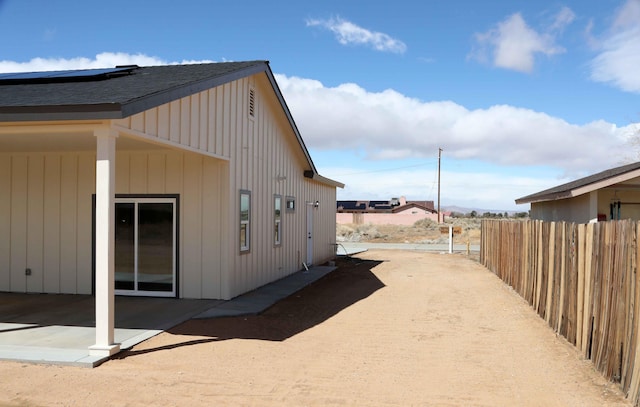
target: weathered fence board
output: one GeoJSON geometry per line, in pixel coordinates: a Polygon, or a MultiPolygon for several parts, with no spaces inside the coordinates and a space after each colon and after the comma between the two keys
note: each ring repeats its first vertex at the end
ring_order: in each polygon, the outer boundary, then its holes
{"type": "Polygon", "coordinates": [[[640,406],[640,277],[638,270],[640,250],[637,240],[639,223],[630,220],[584,224],[557,222],[484,220],[482,226],[480,262],[515,289],[549,325],[554,331],[563,336],[607,378],[620,384],[621,389],[636,406],[640,406]]]}

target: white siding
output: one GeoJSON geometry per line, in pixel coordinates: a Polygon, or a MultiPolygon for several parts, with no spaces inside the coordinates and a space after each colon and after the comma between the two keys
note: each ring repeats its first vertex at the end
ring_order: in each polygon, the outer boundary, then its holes
{"type": "MultiPolygon", "coordinates": [[[[11,291],[11,238],[10,234],[11,226],[11,209],[12,199],[0,199],[0,291],[11,291]]],[[[7,198],[11,192],[11,182],[12,166],[11,157],[7,155],[0,155],[0,195],[7,198]]]]}
{"type": "Polygon", "coordinates": [[[56,154],[0,154],[0,194],[11,197],[1,204],[0,213],[0,289],[16,292],[91,293],[91,195],[94,189],[95,159],[91,155],[82,158],[79,154],[72,153],[56,154]],[[27,268],[31,269],[31,276],[24,274],[27,268]]]}
{"type": "Polygon", "coordinates": [[[60,223],[61,193],[60,179],[61,158],[60,154],[52,154],[45,156],[44,191],[44,203],[43,236],[45,243],[44,248],[43,271],[43,292],[56,293],[60,292],[60,232],[61,228],[60,223]]]}
{"type": "Polygon", "coordinates": [[[229,146],[234,136],[230,123],[237,118],[227,116],[236,114],[230,106],[237,100],[232,94],[236,87],[235,83],[231,83],[193,95],[181,99],[146,111],[124,119],[113,121],[117,128],[124,131],[131,130],[130,136],[143,136],[149,139],[154,139],[169,146],[186,147],[193,151],[198,151],[214,156],[228,158],[231,152],[229,146]]]}
{"type": "MultiPolygon", "coordinates": [[[[95,155],[91,153],[0,154],[0,193],[12,199],[0,200],[0,290],[18,292],[34,292],[88,294],[92,292],[92,196],[95,192],[95,155]],[[31,276],[25,276],[25,268],[31,268],[31,276]]],[[[116,159],[116,194],[176,194],[180,195],[179,234],[179,274],[180,296],[188,298],[221,298],[222,251],[221,212],[228,209],[221,199],[227,199],[222,192],[227,190],[224,178],[227,162],[194,154],[156,150],[148,152],[118,152],[116,159]]]]}
{"type": "MultiPolygon", "coordinates": [[[[112,123],[121,136],[116,142],[116,194],[179,194],[179,296],[185,298],[230,298],[300,270],[306,258],[306,203],[319,201],[319,208],[314,209],[314,263],[319,264],[333,257],[335,238],[335,188],[303,177],[304,171],[311,169],[265,73],[261,73],[196,94],[112,123]],[[250,190],[252,195],[251,248],[249,253],[241,254],[239,250],[239,189],[250,190]],[[295,197],[296,211],[282,213],[282,245],[274,247],[273,226],[273,194],[295,197]],[[152,149],[125,151],[118,147],[121,138],[131,138],[155,144],[152,149]],[[255,117],[248,116],[249,91],[255,88],[255,117]]],[[[95,152],[51,153],[8,153],[0,155],[0,193],[12,199],[0,201],[0,290],[60,293],[91,293],[91,253],[92,195],[95,190],[95,152]],[[32,268],[32,276],[25,276],[26,267],[32,268]]]]}
{"type": "Polygon", "coordinates": [[[11,159],[11,184],[10,203],[11,223],[9,228],[5,232],[9,232],[9,239],[11,247],[10,260],[10,287],[12,291],[26,292],[26,279],[25,275],[26,261],[27,227],[26,229],[27,213],[27,184],[28,158],[25,156],[18,156],[11,159]]]}
{"type": "Polygon", "coordinates": [[[43,197],[44,189],[44,155],[34,155],[30,161],[27,177],[27,211],[28,215],[27,220],[27,231],[26,262],[32,269],[32,275],[25,279],[27,292],[43,292],[43,250],[44,236],[42,232],[44,209],[43,205],[44,201],[43,197]]]}
{"type": "MultiPolygon", "coordinates": [[[[184,297],[230,298],[300,270],[306,258],[306,202],[320,201],[320,207],[314,210],[314,264],[323,262],[333,257],[335,238],[335,188],[304,178],[304,170],[311,170],[266,75],[260,74],[216,87],[114,123],[129,137],[144,136],[184,146],[192,150],[228,159],[225,187],[217,193],[213,192],[221,183],[214,187],[203,173],[209,167],[193,159],[183,165],[186,176],[183,180],[184,206],[189,208],[188,213],[203,213],[201,217],[183,218],[181,269],[185,270],[180,291],[184,297]],[[252,202],[251,249],[246,255],[239,252],[239,189],[251,190],[252,202]],[[282,218],[282,246],[273,247],[273,194],[296,197],[296,212],[284,212],[282,218]],[[217,204],[225,221],[215,225],[217,233],[201,224],[207,212],[217,204]],[[217,254],[198,245],[185,246],[184,241],[198,241],[216,240],[224,263],[213,260],[217,254]],[[249,92],[252,87],[256,90],[255,117],[251,118],[248,111],[249,92]],[[213,261],[213,272],[203,272],[213,261]],[[278,181],[277,176],[285,176],[284,180],[278,181]]],[[[130,187],[142,191],[145,176],[152,166],[145,163],[117,163],[117,189],[121,191],[130,187]]],[[[167,177],[176,175],[172,170],[165,173],[167,177]]],[[[148,184],[154,183],[154,177],[149,177],[148,184]]]]}
{"type": "Polygon", "coordinates": [[[223,258],[221,241],[223,237],[221,228],[222,211],[227,211],[226,196],[220,192],[226,190],[225,169],[228,162],[191,153],[148,151],[150,152],[118,152],[116,158],[116,194],[179,194],[179,243],[178,256],[179,298],[221,298],[221,281],[223,258]]]}
{"type": "Polygon", "coordinates": [[[304,171],[310,169],[296,138],[265,76],[259,75],[243,81],[237,81],[237,85],[232,86],[230,101],[235,98],[236,102],[227,104],[231,120],[230,132],[236,135],[229,164],[231,183],[229,193],[231,200],[231,213],[229,227],[232,237],[229,251],[230,267],[233,271],[230,275],[228,297],[235,296],[293,273],[302,269],[302,262],[306,260],[306,202],[320,201],[320,207],[314,210],[314,263],[319,264],[333,257],[335,238],[335,188],[304,178],[304,171]],[[239,254],[239,193],[240,189],[252,191],[252,214],[251,251],[245,254],[239,254]],[[282,211],[282,245],[274,247],[273,226],[274,219],[273,194],[296,197],[296,208],[294,212],[282,211]],[[248,112],[248,96],[251,85],[256,89],[255,118],[250,118],[248,112]]]}

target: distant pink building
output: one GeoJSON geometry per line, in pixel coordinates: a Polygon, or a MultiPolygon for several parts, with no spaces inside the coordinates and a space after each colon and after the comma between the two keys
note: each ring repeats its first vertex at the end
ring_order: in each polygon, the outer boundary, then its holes
{"type": "Polygon", "coordinates": [[[337,201],[336,223],[341,224],[384,224],[411,225],[420,220],[425,219],[430,219],[436,222],[438,221],[437,210],[435,210],[433,201],[407,201],[405,197],[393,198],[388,201],[367,201],[363,200],[341,201],[337,201]]]}

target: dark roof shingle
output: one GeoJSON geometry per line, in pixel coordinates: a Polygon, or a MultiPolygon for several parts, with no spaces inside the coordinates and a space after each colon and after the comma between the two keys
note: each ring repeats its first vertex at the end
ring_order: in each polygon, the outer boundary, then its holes
{"type": "Polygon", "coordinates": [[[0,83],[0,121],[19,120],[34,120],[34,114],[56,113],[63,119],[74,119],[73,113],[95,113],[100,118],[118,118],[125,117],[206,89],[268,69],[268,61],[245,61],[202,64],[141,67],[132,70],[130,74],[102,80],[55,83],[22,83],[16,84],[0,83]]]}

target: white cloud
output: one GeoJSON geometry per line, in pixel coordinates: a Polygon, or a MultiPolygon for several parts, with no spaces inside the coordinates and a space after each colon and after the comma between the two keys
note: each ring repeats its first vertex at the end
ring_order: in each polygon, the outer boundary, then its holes
{"type": "Polygon", "coordinates": [[[629,92],[640,93],[640,77],[638,73],[640,65],[640,0],[628,0],[617,12],[614,20],[607,34],[597,41],[599,54],[591,62],[591,79],[601,82],[609,83],[622,90],[629,92]]]}
{"type": "MultiPolygon", "coordinates": [[[[514,199],[597,171],[621,164],[620,157],[629,157],[629,139],[640,132],[640,123],[621,127],[602,121],[580,124],[573,124],[541,112],[505,105],[470,110],[452,101],[437,101],[427,102],[408,97],[396,91],[370,92],[356,84],[349,83],[327,88],[320,81],[276,74],[276,78],[307,146],[320,154],[323,150],[353,153],[355,166],[350,169],[322,166],[321,174],[347,183],[347,189],[338,191],[340,199],[385,199],[402,194],[415,199],[425,199],[429,184],[435,180],[435,169],[414,169],[399,172],[363,173],[356,163],[360,160],[396,160],[411,158],[433,159],[439,147],[444,148],[446,157],[461,162],[465,160],[490,163],[506,168],[503,174],[469,170],[464,172],[442,171],[443,203],[495,209],[510,209],[514,199]],[[528,166],[558,168],[563,174],[563,179],[538,180],[509,173],[509,168],[522,168],[528,166]]],[[[102,53],[93,58],[51,59],[35,58],[27,62],[0,61],[0,72],[6,72],[107,67],[126,64],[155,65],[178,63],[140,54],[102,53]]],[[[435,192],[432,186],[428,199],[433,199],[435,192]]],[[[183,63],[208,61],[181,61],[183,63]]]]}
{"type": "Polygon", "coordinates": [[[575,20],[575,13],[568,7],[564,6],[555,16],[553,21],[550,27],[550,32],[561,32],[570,24],[575,20]]]}
{"type": "Polygon", "coordinates": [[[135,64],[141,66],[149,66],[173,64],[184,64],[214,62],[207,60],[198,61],[190,60],[185,60],[178,62],[171,62],[155,57],[142,54],[131,54],[115,52],[104,52],[98,54],[93,58],[79,57],[67,59],[61,58],[34,58],[25,62],[20,62],[4,60],[0,61],[0,72],[24,72],[54,70],[87,69],[115,67],[117,65],[128,65],[135,64]]]}
{"type": "MultiPolygon", "coordinates": [[[[441,172],[440,189],[442,206],[451,205],[473,208],[526,211],[528,207],[524,205],[515,205],[515,199],[569,181],[565,179],[551,179],[543,180],[504,173],[500,174],[483,171],[453,171],[447,167],[446,159],[441,172]]],[[[342,168],[334,167],[322,168],[323,175],[346,183],[345,188],[337,191],[337,200],[363,199],[374,200],[384,200],[404,195],[408,200],[431,200],[437,202],[438,193],[437,184],[437,167],[429,168],[369,173],[354,173],[354,168],[342,168]]]]}
{"type": "Polygon", "coordinates": [[[347,20],[338,17],[327,20],[315,19],[310,19],[306,21],[306,25],[311,27],[315,26],[319,26],[328,30],[334,33],[339,43],[343,45],[348,45],[352,44],[359,45],[367,45],[378,51],[398,53],[404,53],[407,48],[403,42],[384,33],[367,30],[347,20]]]}
{"type": "Polygon", "coordinates": [[[563,7],[554,17],[550,26],[544,32],[538,32],[529,26],[520,13],[515,13],[499,23],[492,29],[484,33],[475,33],[477,47],[469,56],[485,63],[490,59],[494,66],[526,73],[533,72],[536,54],[541,54],[549,56],[564,53],[566,49],[556,44],[556,38],[563,30],[569,24],[574,20],[575,16],[571,9],[563,7]]]}
{"type": "Polygon", "coordinates": [[[310,148],[322,150],[340,149],[363,151],[368,159],[397,159],[413,157],[429,157],[442,146],[450,157],[461,159],[475,159],[502,165],[527,166],[536,165],[557,167],[568,174],[602,169],[620,164],[619,160],[628,150],[628,138],[640,129],[638,124],[621,127],[602,121],[580,124],[573,124],[541,112],[505,105],[492,106],[484,109],[471,110],[451,101],[426,102],[405,96],[391,89],[377,93],[369,92],[355,84],[344,84],[332,88],[326,87],[319,81],[281,75],[275,75],[304,139],[310,148]]]}

